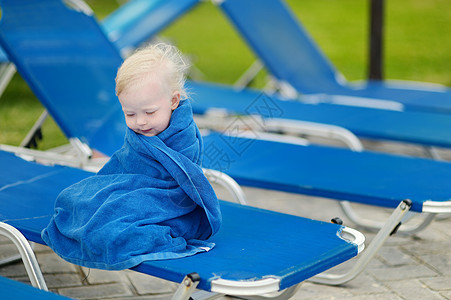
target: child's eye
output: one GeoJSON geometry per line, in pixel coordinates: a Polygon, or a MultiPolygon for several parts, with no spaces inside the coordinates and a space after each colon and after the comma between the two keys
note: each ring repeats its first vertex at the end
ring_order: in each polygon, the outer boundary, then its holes
{"type": "Polygon", "coordinates": [[[150,111],[145,113],[148,115],[150,115],[154,113],[156,111],[150,111]]]}
{"type": "Polygon", "coordinates": [[[127,113],[125,114],[127,117],[131,117],[135,115],[134,113],[127,113]]]}

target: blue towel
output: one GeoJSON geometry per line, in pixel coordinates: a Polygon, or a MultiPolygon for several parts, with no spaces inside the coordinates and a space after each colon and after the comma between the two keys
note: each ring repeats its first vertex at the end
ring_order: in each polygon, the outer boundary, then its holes
{"type": "Polygon", "coordinates": [[[174,111],[168,128],[157,136],[149,137],[137,134],[131,130],[127,130],[124,144],[98,173],[75,184],[62,191],[55,202],[55,212],[48,226],[42,232],[42,239],[60,256],[71,263],[92,268],[115,270],[131,268],[146,260],[170,259],[188,256],[211,249],[215,244],[205,241],[219,230],[221,219],[218,200],[211,186],[204,175],[200,166],[202,150],[202,140],[198,129],[193,120],[191,106],[187,99],[174,111]]]}

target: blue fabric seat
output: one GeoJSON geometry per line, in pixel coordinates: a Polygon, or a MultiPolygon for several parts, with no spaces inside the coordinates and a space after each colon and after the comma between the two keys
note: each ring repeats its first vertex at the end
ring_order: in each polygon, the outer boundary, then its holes
{"type": "Polygon", "coordinates": [[[243,137],[238,134],[229,136],[213,133],[204,137],[205,147],[204,167],[219,170],[229,175],[242,185],[344,200],[385,207],[394,208],[404,199],[410,199],[413,203],[411,210],[417,212],[426,212],[429,201],[450,206],[451,188],[448,183],[451,178],[451,163],[427,159],[384,154],[370,151],[354,152],[343,149],[317,146],[313,145],[298,145],[243,137]]]}
{"type": "MultiPolygon", "coordinates": [[[[373,80],[357,84],[347,82],[322,52],[308,33],[283,0],[227,0],[218,2],[222,10],[243,38],[274,77],[278,80],[289,84],[301,94],[322,94],[360,97],[353,102],[364,104],[367,98],[374,100],[391,100],[401,103],[406,110],[441,112],[449,114],[451,110],[451,91],[448,87],[423,83],[373,80]]],[[[334,97],[322,99],[326,101],[334,101],[334,97]]]]}
{"type": "MultiPolygon", "coordinates": [[[[341,233],[346,227],[340,225],[312,220],[222,201],[221,206],[223,217],[223,224],[218,233],[209,240],[217,245],[208,252],[184,258],[143,262],[133,269],[144,273],[180,283],[186,274],[197,273],[200,278],[198,288],[219,293],[232,292],[234,290],[223,290],[229,283],[246,288],[248,283],[268,282],[271,277],[269,290],[256,291],[254,287],[250,293],[259,293],[272,292],[286,289],[347,260],[357,255],[360,245],[342,239],[341,233]]],[[[28,240],[43,244],[40,232],[47,226],[54,211],[54,202],[59,193],[68,186],[92,175],[92,173],[77,169],[55,165],[47,166],[23,160],[11,153],[0,151],[0,220],[18,229],[28,240]]],[[[0,227],[0,233],[4,234],[3,227],[0,227]]]]}

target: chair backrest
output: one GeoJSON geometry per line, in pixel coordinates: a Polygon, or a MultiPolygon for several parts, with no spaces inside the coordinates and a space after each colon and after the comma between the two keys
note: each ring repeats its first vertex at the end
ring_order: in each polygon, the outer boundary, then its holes
{"type": "Polygon", "coordinates": [[[55,120],[68,138],[76,137],[107,155],[111,154],[122,145],[126,127],[120,105],[115,94],[115,76],[122,59],[118,51],[105,35],[94,17],[65,5],[62,0],[44,0],[40,1],[28,0],[1,0],[2,16],[0,23],[0,44],[30,87],[55,120]]]}
{"type": "Polygon", "coordinates": [[[220,2],[220,6],[231,22],[276,79],[289,83],[299,92],[314,93],[320,91],[326,94],[329,89],[334,90],[341,87],[342,76],[320,50],[292,12],[282,0],[227,0],[220,2]]]}
{"type": "Polygon", "coordinates": [[[153,36],[200,2],[200,0],[130,0],[124,4],[103,20],[103,28],[109,37],[111,41],[115,43],[116,47],[125,53],[135,48],[153,36]]]}
{"type": "MultiPolygon", "coordinates": [[[[102,27],[109,38],[116,46],[120,50],[126,53],[138,46],[155,35],[193,7],[200,2],[198,0],[130,0],[121,6],[102,21],[102,27]]],[[[9,62],[9,60],[1,47],[0,50],[0,63],[9,62]]]]}

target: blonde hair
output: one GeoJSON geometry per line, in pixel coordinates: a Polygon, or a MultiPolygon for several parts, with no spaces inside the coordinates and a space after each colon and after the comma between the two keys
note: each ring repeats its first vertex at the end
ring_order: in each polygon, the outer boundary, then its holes
{"type": "Polygon", "coordinates": [[[132,86],[138,86],[146,83],[150,79],[160,79],[162,84],[167,86],[171,93],[178,91],[182,99],[189,98],[184,87],[186,79],[186,74],[189,68],[189,64],[187,60],[178,49],[174,46],[163,43],[149,45],[139,49],[125,60],[118,70],[116,78],[116,95],[118,96],[123,92],[132,86]]]}

